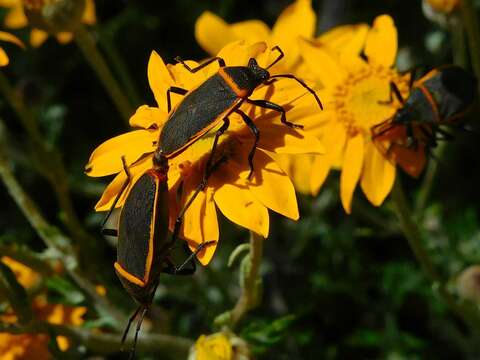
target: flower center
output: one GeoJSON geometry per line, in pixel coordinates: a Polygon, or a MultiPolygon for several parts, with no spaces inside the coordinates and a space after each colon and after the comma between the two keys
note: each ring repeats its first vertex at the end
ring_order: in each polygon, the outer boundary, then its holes
{"type": "Polygon", "coordinates": [[[354,136],[359,133],[369,139],[372,127],[390,118],[401,105],[393,93],[393,101],[390,101],[390,83],[393,82],[397,86],[404,97],[408,94],[408,76],[402,76],[394,70],[381,66],[368,66],[355,73],[351,73],[345,82],[337,86],[333,94],[335,110],[339,119],[345,126],[349,136],[354,136]]]}

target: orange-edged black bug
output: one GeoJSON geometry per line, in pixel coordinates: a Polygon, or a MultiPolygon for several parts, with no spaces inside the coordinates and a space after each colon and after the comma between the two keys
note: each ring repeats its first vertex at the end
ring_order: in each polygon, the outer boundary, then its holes
{"type": "Polygon", "coordinates": [[[470,109],[476,96],[477,82],[475,78],[459,66],[447,65],[432,70],[422,77],[415,81],[413,73],[411,77],[410,92],[408,99],[404,99],[395,83],[390,83],[390,99],[385,103],[391,103],[394,95],[402,105],[392,118],[372,127],[372,139],[380,137],[396,127],[405,127],[407,138],[404,147],[416,149],[420,141],[428,149],[437,145],[437,140],[447,140],[453,138],[450,133],[441,128],[441,126],[462,126],[457,121],[470,109]]]}
{"type": "Polygon", "coordinates": [[[314,90],[292,74],[284,74],[270,75],[268,69],[283,58],[285,53],[277,45],[271,50],[279,51],[279,56],[266,68],[260,67],[254,58],[249,59],[248,66],[226,66],[224,59],[217,57],[212,58],[194,68],[189,67],[182,59],[176,58],[188,71],[194,73],[216,61],[220,67],[217,72],[194,89],[188,90],[177,87],[171,87],[167,92],[167,97],[169,116],[160,133],[159,152],[168,159],[181,152],[193,142],[223,121],[223,125],[217,130],[207,165],[211,163],[219,138],[229,128],[229,116],[234,113],[241,115],[242,119],[252,132],[255,141],[249,154],[250,176],[253,170],[253,158],[260,134],[252,119],[239,108],[245,102],[268,109],[279,112],[281,116],[281,122],[288,126],[301,128],[301,125],[291,123],[287,121],[285,109],[281,106],[264,99],[253,100],[248,98],[258,86],[263,84],[267,85],[279,78],[288,78],[296,81],[314,96],[319,106],[323,109],[321,102],[314,90]],[[170,92],[186,96],[175,108],[171,109],[170,92]]]}
{"type": "MultiPolygon", "coordinates": [[[[128,195],[121,210],[117,229],[102,229],[103,234],[117,237],[117,260],[114,265],[115,270],[123,286],[139,305],[130,319],[122,337],[123,344],[133,321],[138,318],[133,344],[130,354],[130,358],[134,357],[138,334],[145,315],[149,308],[159,282],[159,277],[161,273],[176,275],[185,275],[192,274],[195,270],[195,263],[194,259],[199,252],[216,241],[207,241],[199,245],[180,266],[176,266],[170,256],[178,236],[184,214],[199,192],[205,188],[208,177],[225,159],[219,159],[212,168],[206,170],[204,177],[189,200],[179,212],[172,235],[169,234],[169,204],[167,180],[168,167],[163,157],[154,158],[154,167],[148,170],[136,181],[128,195]]],[[[128,183],[131,177],[124,156],[122,160],[128,183]]],[[[115,200],[117,202],[123,188],[115,200]]]]}

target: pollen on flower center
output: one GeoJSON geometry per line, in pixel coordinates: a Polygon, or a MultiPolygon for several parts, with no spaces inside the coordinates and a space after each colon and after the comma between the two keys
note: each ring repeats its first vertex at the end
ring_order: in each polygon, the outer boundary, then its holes
{"type": "Polygon", "coordinates": [[[400,105],[397,99],[394,98],[393,102],[389,102],[390,96],[390,82],[394,82],[403,94],[408,93],[406,78],[401,76],[394,70],[380,66],[375,67],[370,66],[358,71],[350,74],[342,84],[338,85],[333,93],[333,103],[339,120],[345,125],[347,133],[352,137],[361,132],[364,136],[368,137],[373,126],[384,121],[393,115],[400,105]]]}

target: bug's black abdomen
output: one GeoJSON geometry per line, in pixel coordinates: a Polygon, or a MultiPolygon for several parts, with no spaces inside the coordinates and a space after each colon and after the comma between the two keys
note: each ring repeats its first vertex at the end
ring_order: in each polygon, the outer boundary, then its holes
{"type": "Polygon", "coordinates": [[[403,107],[399,110],[395,116],[395,121],[398,123],[427,123],[431,124],[437,122],[437,116],[435,110],[437,104],[432,105],[430,99],[424,94],[420,88],[414,87],[411,92],[403,107]]]}
{"type": "Polygon", "coordinates": [[[126,271],[139,279],[143,279],[146,271],[146,260],[149,248],[149,242],[151,234],[151,224],[153,220],[155,197],[157,190],[157,183],[154,177],[147,172],[140,177],[131,190],[122,209],[119,222],[119,229],[117,249],[117,261],[122,267],[126,271]]]}
{"type": "Polygon", "coordinates": [[[449,66],[439,70],[439,75],[426,81],[425,85],[432,94],[438,104],[440,116],[443,121],[447,121],[452,118],[466,111],[472,104],[476,95],[476,79],[463,69],[457,66],[449,66]]]}
{"type": "Polygon", "coordinates": [[[237,98],[237,96],[220,75],[215,74],[194,90],[188,94],[170,116],[163,128],[160,135],[160,146],[163,153],[167,155],[180,149],[199,133],[215,121],[219,115],[232,106],[237,98]]]}

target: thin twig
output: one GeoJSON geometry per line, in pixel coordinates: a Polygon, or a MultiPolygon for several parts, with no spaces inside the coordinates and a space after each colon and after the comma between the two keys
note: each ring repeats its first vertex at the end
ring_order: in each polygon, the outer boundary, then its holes
{"type": "MultiPolygon", "coordinates": [[[[77,327],[53,324],[38,321],[32,323],[27,326],[0,324],[0,333],[4,332],[14,334],[37,333],[56,334],[65,336],[82,345],[96,353],[105,355],[115,353],[121,350],[121,336],[116,334],[108,334],[95,331],[91,331],[77,327]]],[[[137,348],[142,351],[169,354],[173,358],[185,359],[193,342],[188,339],[180,337],[161,334],[146,333],[140,335],[138,339],[137,348]]],[[[132,339],[127,339],[125,343],[127,349],[131,345],[132,339]]]]}
{"type": "Polygon", "coordinates": [[[105,89],[114,103],[123,119],[127,124],[134,110],[128,99],[124,94],[119,84],[112,74],[104,58],[98,49],[92,36],[81,24],[75,31],[75,40],[78,46],[83,53],[85,58],[89,63],[101,81],[105,89]]]}
{"type": "Polygon", "coordinates": [[[395,212],[400,222],[400,225],[409,244],[424,273],[445,302],[455,314],[464,320],[464,322],[470,326],[472,330],[478,334],[480,333],[480,315],[477,311],[473,311],[457,302],[447,289],[445,282],[432,261],[427,249],[425,247],[422,239],[422,235],[419,227],[414,220],[399,178],[397,177],[394,187],[391,194],[395,212]]]}
{"type": "Polygon", "coordinates": [[[99,312],[105,314],[115,320],[119,327],[124,321],[124,316],[111,306],[107,300],[97,294],[95,288],[84,276],[79,269],[77,260],[74,252],[71,246],[71,240],[57,228],[49,224],[45,219],[37,206],[23,189],[16,179],[11,170],[4,152],[4,149],[0,141],[0,176],[8,191],[16,203],[39,236],[49,248],[60,253],[59,257],[67,271],[77,283],[93,300],[94,304],[99,312]]]}
{"type": "MultiPolygon", "coordinates": [[[[476,9],[473,5],[472,0],[461,0],[460,3],[463,20],[469,43],[470,55],[473,69],[477,78],[480,78],[480,33],[479,22],[476,9]]],[[[480,94],[480,82],[478,82],[479,90],[479,96],[480,94]]]]}
{"type": "Polygon", "coordinates": [[[261,302],[260,286],[261,282],[259,274],[263,250],[263,243],[265,239],[253,232],[250,232],[250,252],[248,261],[249,261],[247,274],[245,276],[241,295],[236,304],[230,313],[230,325],[233,329],[245,315],[248,312],[257,306],[261,302]]]}

